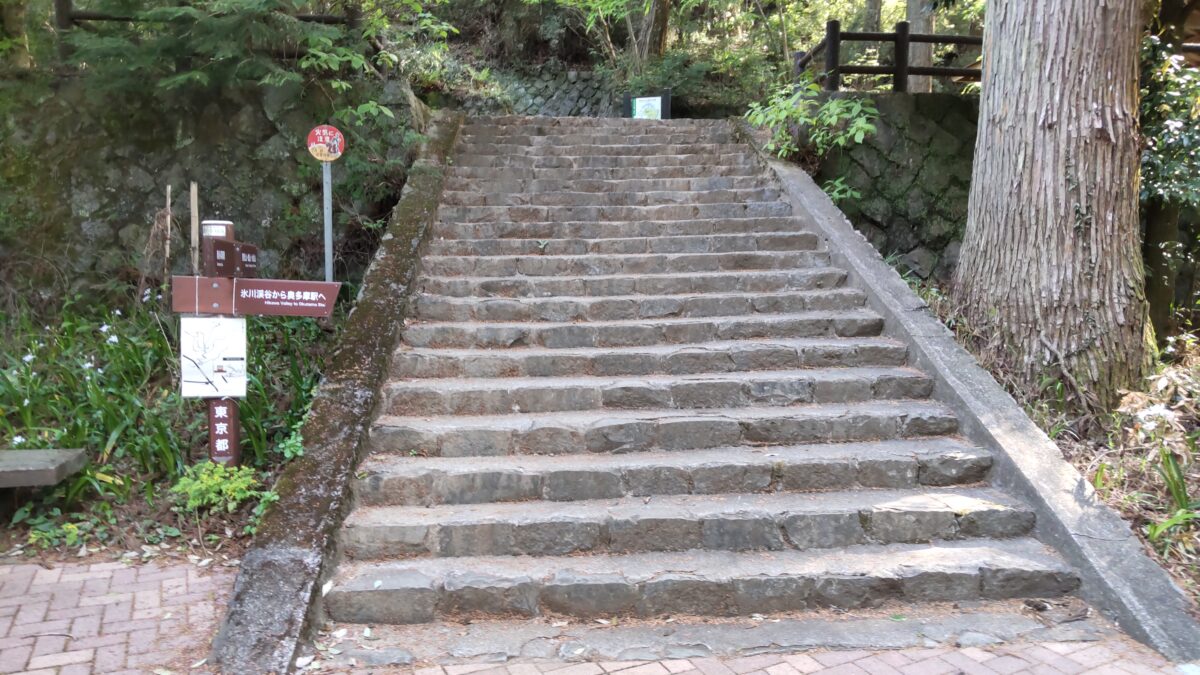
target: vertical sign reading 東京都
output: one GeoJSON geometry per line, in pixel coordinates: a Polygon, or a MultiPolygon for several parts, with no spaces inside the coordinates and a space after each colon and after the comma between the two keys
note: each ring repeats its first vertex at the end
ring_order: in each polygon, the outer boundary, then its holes
{"type": "Polygon", "coordinates": [[[240,456],[240,429],[236,399],[246,395],[247,381],[247,342],[245,319],[222,316],[185,316],[181,318],[180,343],[181,367],[181,393],[183,397],[208,399],[209,455],[215,463],[236,463],[240,456]]]}

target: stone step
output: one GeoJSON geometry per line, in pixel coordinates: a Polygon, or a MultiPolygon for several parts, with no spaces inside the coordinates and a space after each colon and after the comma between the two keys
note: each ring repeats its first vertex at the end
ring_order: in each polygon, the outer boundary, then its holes
{"type": "Polygon", "coordinates": [[[475,378],[576,376],[580,375],[617,376],[735,372],[805,368],[906,365],[907,346],[890,338],[867,337],[863,338],[810,338],[743,341],[723,341],[681,346],[667,345],[637,347],[556,349],[533,347],[503,350],[487,349],[435,349],[402,347],[393,354],[390,373],[395,378],[475,378]]]}
{"type": "MultiPolygon", "coordinates": [[[[668,623],[659,619],[569,620],[559,616],[475,619],[470,622],[360,625],[339,623],[330,627],[329,649],[321,654],[324,663],[352,671],[365,663],[437,663],[451,673],[534,675],[561,668],[559,675],[587,675],[628,670],[628,675],[657,675],[692,667],[716,675],[737,671],[783,675],[813,672],[870,675],[997,674],[1028,663],[1014,658],[995,658],[1009,649],[1040,651],[1029,643],[1052,642],[1054,651],[1085,652],[1102,640],[1112,645],[1120,638],[1100,612],[1092,611],[1087,618],[1048,626],[1015,599],[939,604],[909,604],[891,611],[881,608],[864,612],[818,611],[795,613],[756,613],[714,621],[712,617],[672,616],[668,623]],[[841,665],[826,669],[809,657],[841,665]],[[967,654],[988,660],[989,665],[979,664],[967,654]],[[740,660],[722,666],[716,658],[740,660]],[[894,650],[908,649],[909,659],[894,650]],[[986,650],[962,646],[987,645],[986,650]],[[950,661],[965,667],[955,670],[950,661]],[[889,668],[891,662],[904,670],[889,668]]],[[[1045,664],[1023,672],[1044,673],[1081,672],[1085,667],[1043,650],[1040,661],[1069,664],[1062,672],[1045,664]]],[[[1182,670],[1155,670],[1145,661],[1140,671],[1132,658],[1120,662],[1130,672],[1179,674],[1182,670]]],[[[1110,662],[1100,666],[1100,672],[1119,673],[1110,662]]]]}
{"type": "Polygon", "coordinates": [[[596,168],[617,169],[660,167],[675,167],[699,164],[712,166],[750,167],[760,171],[758,156],[746,146],[738,145],[736,151],[722,154],[713,152],[684,154],[618,155],[601,154],[536,156],[527,154],[473,155],[463,155],[455,157],[454,164],[460,167],[546,169],[573,169],[596,168]]]}
{"type": "Polygon", "coordinates": [[[619,453],[660,450],[686,450],[745,445],[783,445],[902,439],[952,434],[957,431],[957,420],[951,411],[935,401],[902,401],[697,410],[611,410],[482,416],[378,417],[372,427],[370,443],[374,451],[445,457],[484,456],[523,454],[619,453]]]}
{"type": "Polygon", "coordinates": [[[442,504],[576,500],[675,494],[747,494],[876,488],[910,489],[922,486],[947,486],[977,483],[985,479],[992,464],[992,455],[957,438],[937,437],[916,440],[757,447],[731,447],[685,452],[650,452],[619,454],[521,455],[498,457],[475,457],[465,462],[458,458],[414,458],[383,454],[369,455],[360,466],[354,488],[360,506],[428,506],[442,504]]]}
{"type": "Polygon", "coordinates": [[[589,297],[627,295],[679,295],[683,294],[748,292],[769,293],[793,290],[813,290],[837,288],[845,281],[846,273],[837,267],[814,266],[806,269],[652,274],[629,274],[539,277],[507,277],[423,276],[419,283],[422,290],[428,294],[456,297],[480,296],[485,297],[539,297],[562,296],[589,297]]]}
{"type": "Polygon", "coordinates": [[[829,265],[829,253],[821,251],[755,251],[747,252],[664,254],[591,254],[575,256],[532,255],[510,256],[424,256],[423,271],[430,276],[482,276],[489,277],[598,275],[684,273],[825,267],[829,265]]]}
{"type": "Polygon", "coordinates": [[[773,187],[773,182],[761,176],[719,176],[688,178],[629,179],[617,180],[590,179],[568,180],[550,178],[536,179],[517,179],[501,174],[489,179],[458,177],[448,177],[443,188],[447,191],[462,191],[541,194],[565,191],[595,193],[659,191],[684,191],[748,189],[773,187]]]}
{"type": "Polygon", "coordinates": [[[599,193],[595,192],[561,191],[546,193],[521,193],[466,191],[444,191],[442,197],[442,205],[461,206],[654,206],[670,204],[701,204],[767,202],[779,200],[780,192],[775,188],[752,188],[687,191],[654,190],[599,193]]]}
{"type": "Polygon", "coordinates": [[[575,500],[428,506],[358,507],[345,522],[341,534],[341,549],[356,560],[419,556],[450,557],[530,555],[613,554],[693,550],[726,551],[830,549],[865,544],[917,543],[976,538],[1005,539],[1029,535],[1035,516],[1028,508],[994,490],[979,488],[896,490],[892,489],[802,493],[637,496],[587,499],[599,487],[585,480],[568,480],[561,488],[576,495],[575,500]]]}
{"type": "Polygon", "coordinates": [[[882,329],[882,317],[868,309],[847,311],[816,311],[787,314],[769,314],[737,317],[669,318],[647,320],[591,322],[587,323],[553,322],[526,323],[522,322],[436,322],[411,324],[404,331],[404,340],[412,347],[499,348],[538,346],[557,348],[592,347],[618,347],[707,342],[718,340],[794,337],[861,337],[878,335],[882,329]]]}
{"type": "Polygon", "coordinates": [[[657,166],[653,165],[626,167],[610,167],[574,168],[555,167],[551,168],[474,166],[455,164],[447,170],[447,178],[483,179],[534,180],[548,179],[572,181],[579,180],[640,180],[670,178],[761,177],[761,168],[756,164],[744,162],[729,165],[693,163],[657,166]]]}
{"type": "Polygon", "coordinates": [[[586,239],[525,239],[503,238],[481,239],[435,239],[430,242],[426,255],[443,256],[553,255],[680,253],[707,253],[815,250],[819,248],[819,240],[815,234],[807,232],[784,231],[747,234],[714,234],[586,239]]]}
{"type": "Polygon", "coordinates": [[[420,294],[413,299],[414,315],[420,321],[482,321],[486,322],[537,321],[599,321],[678,317],[734,316],[765,313],[790,313],[821,310],[847,310],[863,307],[866,295],[858,289],[840,288],[832,290],[726,294],[649,296],[643,295],[597,297],[579,296],[563,296],[513,299],[478,297],[461,297],[420,294]]]}
{"type": "Polygon", "coordinates": [[[432,232],[434,239],[529,239],[544,240],[567,239],[588,239],[755,234],[773,234],[783,232],[801,233],[806,231],[803,221],[792,217],[752,217],[748,218],[725,218],[669,220],[597,221],[568,221],[461,223],[435,223],[432,232]]]}
{"type": "Polygon", "coordinates": [[[456,157],[496,157],[529,159],[548,157],[640,157],[663,156],[692,156],[719,157],[747,153],[748,147],[743,143],[717,143],[694,140],[682,144],[646,143],[611,145],[599,145],[592,143],[575,144],[557,143],[540,145],[518,144],[507,144],[492,142],[459,143],[456,147],[456,157]]]}
{"type": "Polygon", "coordinates": [[[625,134],[623,130],[606,129],[584,130],[570,130],[563,133],[523,133],[509,129],[493,128],[487,132],[474,132],[465,130],[459,137],[459,148],[472,148],[481,145],[509,145],[535,147],[562,145],[580,145],[605,147],[648,144],[686,145],[703,142],[720,144],[737,143],[736,137],[732,130],[717,131],[713,130],[700,134],[695,132],[672,129],[625,134]]]}
{"type": "Polygon", "coordinates": [[[486,415],[608,409],[699,409],[762,406],[788,406],[805,403],[838,403],[874,400],[927,398],[932,390],[932,380],[916,369],[904,368],[838,368],[683,375],[645,375],[632,379],[589,376],[473,379],[427,379],[386,382],[382,410],[388,415],[486,415]]]}
{"type": "Polygon", "coordinates": [[[791,215],[791,205],[781,201],[740,203],[671,204],[640,206],[439,206],[438,220],[448,223],[530,222],[559,222],[584,220],[601,221],[680,220],[770,217],[786,217],[791,215]]]}
{"type": "Polygon", "coordinates": [[[543,135],[558,133],[604,132],[618,134],[661,133],[697,133],[706,135],[714,131],[729,130],[729,122],[723,119],[680,118],[668,120],[654,120],[623,118],[524,116],[517,115],[472,117],[462,128],[463,134],[488,133],[525,133],[543,135]]]}
{"type": "Polygon", "coordinates": [[[1007,540],[971,540],[925,544],[858,545],[838,551],[699,551],[591,556],[436,558],[369,563],[342,563],[324,603],[333,621],[363,623],[418,623],[444,619],[485,616],[533,616],[549,613],[586,617],[692,615],[729,616],[830,607],[850,609],[878,606],[886,602],[947,602],[1028,597],[1054,597],[1075,591],[1080,583],[1076,574],[1038,541],[1024,538],[1007,540]]]}

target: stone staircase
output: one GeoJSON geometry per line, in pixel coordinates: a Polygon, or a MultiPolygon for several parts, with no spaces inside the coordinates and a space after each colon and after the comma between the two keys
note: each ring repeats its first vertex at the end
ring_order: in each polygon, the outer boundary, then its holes
{"type": "Polygon", "coordinates": [[[987,484],[992,457],[958,435],[955,414],[931,397],[932,381],[908,364],[906,345],[883,335],[883,322],[779,194],[752,152],[724,121],[640,121],[573,118],[483,118],[465,126],[423,267],[423,279],[372,430],[370,454],[359,468],[355,508],[342,528],[342,560],[323,601],[335,622],[396,624],[556,615],[583,617],[741,616],[816,609],[1059,596],[1076,590],[1079,576],[1032,536],[1032,510],[987,484]]]}

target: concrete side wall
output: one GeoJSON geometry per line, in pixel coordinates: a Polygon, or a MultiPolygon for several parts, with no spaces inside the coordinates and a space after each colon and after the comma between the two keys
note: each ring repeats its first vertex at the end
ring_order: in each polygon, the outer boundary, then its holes
{"type": "Polygon", "coordinates": [[[880,111],[876,134],[861,144],[835,154],[824,163],[817,177],[822,181],[841,177],[862,196],[839,204],[850,221],[884,256],[897,258],[897,263],[923,278],[948,278],[956,262],[966,218],[979,104],[977,97],[948,94],[873,94],[869,95],[880,111]]]}
{"type": "Polygon", "coordinates": [[[362,289],[318,390],[302,431],[305,454],[289,463],[275,486],[280,499],[264,514],[252,546],[243,557],[235,587],[209,658],[227,674],[291,672],[298,646],[319,616],[320,586],[336,566],[334,539],[350,506],[352,476],[364,450],[368,427],[374,415],[379,389],[409,308],[405,300],[417,275],[420,251],[438,211],[449,150],[453,147],[463,120],[462,115],[441,115],[436,117],[391,219],[387,231],[364,278],[362,289]]]}

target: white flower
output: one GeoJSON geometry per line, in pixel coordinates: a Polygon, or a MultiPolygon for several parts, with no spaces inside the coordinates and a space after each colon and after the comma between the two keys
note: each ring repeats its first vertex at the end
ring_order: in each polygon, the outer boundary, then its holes
{"type": "Polygon", "coordinates": [[[23,402],[23,406],[27,408],[30,404],[30,399],[26,398],[25,398],[23,402]]]}
{"type": "Polygon", "coordinates": [[[30,363],[36,358],[34,354],[30,353],[27,353],[22,359],[24,363],[30,363]]]}
{"type": "Polygon", "coordinates": [[[115,335],[110,335],[106,341],[110,344],[117,344],[119,340],[117,336],[115,335]]]}
{"type": "Polygon", "coordinates": [[[98,330],[102,333],[107,334],[111,327],[107,324],[103,324],[98,330]]]}
{"type": "Polygon", "coordinates": [[[114,311],[114,315],[119,317],[122,316],[122,313],[120,309],[115,309],[114,311]]]}
{"type": "Polygon", "coordinates": [[[85,362],[81,364],[81,365],[83,369],[88,370],[92,369],[94,366],[94,364],[90,362],[85,362]]]}
{"type": "Polygon", "coordinates": [[[97,368],[97,373],[102,375],[104,372],[103,368],[97,368]]]}
{"type": "Polygon", "coordinates": [[[22,435],[18,435],[13,437],[12,442],[14,446],[21,445],[26,441],[25,437],[21,436],[22,435]]]}

